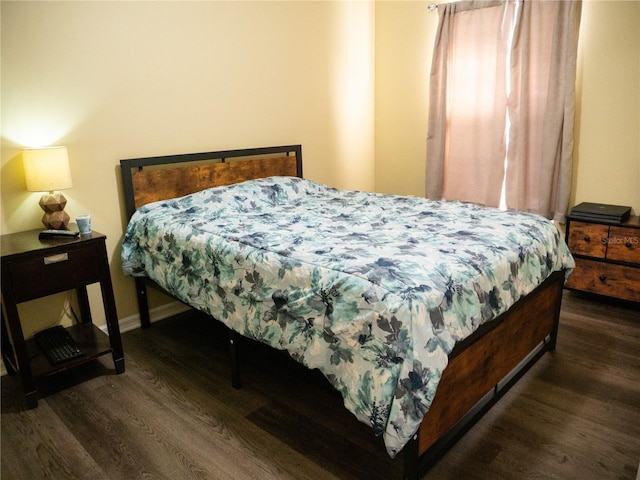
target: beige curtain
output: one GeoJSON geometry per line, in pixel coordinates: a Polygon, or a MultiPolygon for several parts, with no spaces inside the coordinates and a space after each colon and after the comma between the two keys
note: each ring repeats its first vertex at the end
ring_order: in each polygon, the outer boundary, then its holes
{"type": "Polygon", "coordinates": [[[511,79],[512,90],[509,105],[511,124],[507,162],[506,189],[506,206],[513,209],[536,212],[563,223],[568,209],[571,185],[573,144],[573,128],[575,108],[575,86],[578,33],[581,14],[581,1],[525,1],[518,10],[513,39],[511,79]]]}
{"type": "Polygon", "coordinates": [[[571,176],[572,135],[577,34],[581,5],[579,1],[462,1],[439,6],[440,21],[436,37],[430,81],[430,102],[427,156],[426,197],[434,199],[459,200],[498,207],[504,184],[506,207],[536,212],[562,220],[568,206],[571,176]]]}
{"type": "Polygon", "coordinates": [[[430,110],[427,143],[427,197],[434,199],[460,200],[490,205],[498,205],[504,173],[506,150],[504,133],[506,116],[505,74],[507,54],[502,24],[506,2],[462,1],[439,6],[440,20],[436,36],[430,82],[430,110]],[[479,123],[483,129],[476,128],[479,123]]]}

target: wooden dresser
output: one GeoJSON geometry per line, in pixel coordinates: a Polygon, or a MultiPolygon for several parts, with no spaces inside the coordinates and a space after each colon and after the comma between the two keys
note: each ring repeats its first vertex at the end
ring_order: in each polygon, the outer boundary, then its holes
{"type": "Polygon", "coordinates": [[[567,220],[566,233],[566,241],[576,261],[576,267],[566,283],[566,288],[588,292],[609,297],[640,303],[640,218],[634,215],[627,221],[620,224],[610,224],[573,218],[569,216],[567,220]]]}

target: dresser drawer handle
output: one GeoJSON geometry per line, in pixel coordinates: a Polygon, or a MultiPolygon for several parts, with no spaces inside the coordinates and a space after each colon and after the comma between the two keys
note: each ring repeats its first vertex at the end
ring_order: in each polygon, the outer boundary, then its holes
{"type": "Polygon", "coordinates": [[[630,242],[626,242],[625,246],[627,247],[625,248],[631,249],[632,247],[632,243],[630,242]]]}
{"type": "Polygon", "coordinates": [[[588,236],[584,236],[584,241],[586,242],[590,242],[590,237],[588,236]]]}
{"type": "Polygon", "coordinates": [[[68,253],[61,253],[63,254],[51,255],[53,256],[44,257],[44,264],[47,265],[53,264],[65,261],[69,260],[68,259],[68,253]]]}
{"type": "Polygon", "coordinates": [[[604,283],[607,279],[607,277],[603,274],[599,276],[599,280],[604,283]]]}

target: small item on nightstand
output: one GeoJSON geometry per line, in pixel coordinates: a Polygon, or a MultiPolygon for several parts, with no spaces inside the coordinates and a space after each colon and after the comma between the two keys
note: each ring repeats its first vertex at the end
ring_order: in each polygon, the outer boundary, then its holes
{"type": "Polygon", "coordinates": [[[78,226],[81,235],[90,235],[92,231],[91,224],[91,215],[87,214],[83,215],[78,215],[76,218],[76,222],[78,226]]]}
{"type": "Polygon", "coordinates": [[[39,332],[34,335],[36,342],[52,365],[55,365],[84,355],[83,351],[79,349],[75,341],[67,330],[61,325],[56,326],[39,332]]]}
{"type": "Polygon", "coordinates": [[[48,230],[44,230],[39,233],[39,238],[43,239],[44,238],[52,238],[56,237],[60,238],[63,237],[70,238],[79,236],[79,232],[70,230],[62,230],[50,229],[48,230]]]}

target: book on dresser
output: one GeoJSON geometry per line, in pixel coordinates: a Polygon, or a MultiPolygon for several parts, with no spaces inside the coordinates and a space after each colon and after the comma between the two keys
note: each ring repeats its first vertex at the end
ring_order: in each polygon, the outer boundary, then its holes
{"type": "Polygon", "coordinates": [[[630,219],[631,207],[587,202],[583,202],[571,209],[570,216],[576,219],[587,221],[615,223],[620,224],[630,219]]]}

